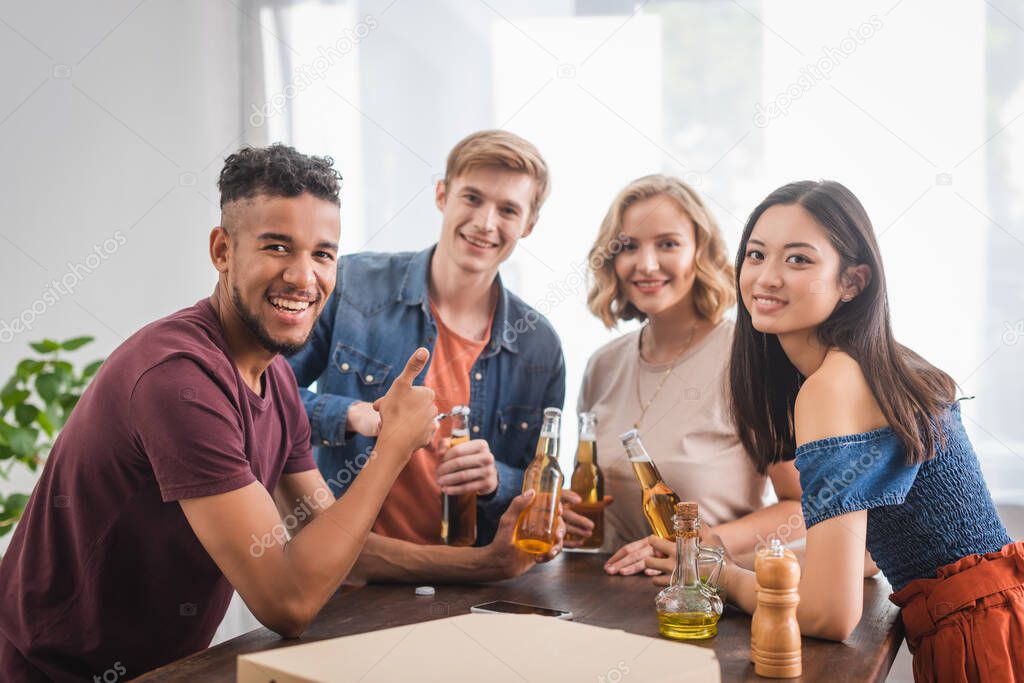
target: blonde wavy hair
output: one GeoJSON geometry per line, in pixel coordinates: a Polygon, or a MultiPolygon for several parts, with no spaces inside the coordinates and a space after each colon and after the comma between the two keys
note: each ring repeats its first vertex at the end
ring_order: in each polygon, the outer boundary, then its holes
{"type": "Polygon", "coordinates": [[[694,259],[696,274],[692,292],[698,315],[714,323],[718,322],[726,310],[735,304],[734,267],[729,259],[721,232],[715,220],[695,190],[678,178],[657,174],[642,177],[631,182],[615,198],[601,224],[598,235],[588,255],[591,284],[587,299],[588,309],[610,329],[614,328],[620,320],[645,320],[646,316],[629,301],[622,292],[614,268],[614,259],[623,246],[622,224],[625,211],[636,202],[658,196],[665,196],[677,202],[690,218],[694,226],[696,246],[694,259]]]}

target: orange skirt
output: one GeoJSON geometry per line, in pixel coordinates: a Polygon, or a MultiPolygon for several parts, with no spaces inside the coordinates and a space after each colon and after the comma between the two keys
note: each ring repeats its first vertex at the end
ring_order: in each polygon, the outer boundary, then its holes
{"type": "Polygon", "coordinates": [[[889,598],[900,607],[908,644],[912,654],[915,682],[962,683],[1024,683],[1024,541],[1017,541],[985,555],[971,555],[937,569],[937,579],[915,579],[889,598]]]}

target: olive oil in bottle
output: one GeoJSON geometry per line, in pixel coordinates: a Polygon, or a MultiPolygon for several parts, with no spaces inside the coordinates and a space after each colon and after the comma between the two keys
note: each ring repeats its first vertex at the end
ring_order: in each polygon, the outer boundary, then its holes
{"type": "Polygon", "coordinates": [[[672,576],[672,583],[657,595],[656,606],[660,633],[665,637],[682,640],[706,639],[717,635],[717,624],[723,610],[722,600],[716,591],[701,581],[698,565],[699,546],[697,525],[698,507],[696,502],[682,502],[675,506],[674,530],[676,539],[676,568],[672,576]]]}

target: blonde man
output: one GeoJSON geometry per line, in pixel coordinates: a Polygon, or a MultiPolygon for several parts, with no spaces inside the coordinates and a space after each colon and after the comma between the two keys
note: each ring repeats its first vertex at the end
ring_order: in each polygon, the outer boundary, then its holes
{"type": "MultiPolygon", "coordinates": [[[[440,543],[441,495],[477,494],[477,545],[487,544],[494,536],[502,514],[521,489],[523,475],[538,438],[543,407],[563,405],[565,372],[560,342],[547,320],[504,287],[497,269],[533,229],[549,189],[548,167],[534,145],[510,132],[493,130],[476,132],[459,142],[449,154],[445,178],[436,185],[436,203],[442,218],[438,243],[418,253],[358,253],[338,259],[338,289],[328,302],[308,346],[290,359],[311,424],[318,466],[336,496],[343,494],[373,447],[381,422],[374,407],[413,350],[421,346],[431,350],[429,365],[418,381],[435,391],[437,410],[446,412],[456,405],[470,406],[470,441],[450,448],[440,437],[414,454],[387,497],[359,564],[371,578],[407,579],[435,574],[446,576],[451,567],[436,567],[432,556],[398,541],[426,545],[440,543]],[[421,563],[401,569],[394,566],[394,553],[421,563]],[[304,389],[316,380],[317,392],[304,389]]],[[[438,437],[448,430],[443,422],[438,437]]]]}

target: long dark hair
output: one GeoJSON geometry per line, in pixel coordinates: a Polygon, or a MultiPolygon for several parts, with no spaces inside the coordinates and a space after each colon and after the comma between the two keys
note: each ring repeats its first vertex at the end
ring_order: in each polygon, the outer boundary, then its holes
{"type": "Polygon", "coordinates": [[[738,308],[730,365],[730,379],[733,413],[741,440],[762,474],[770,464],[794,458],[795,446],[793,408],[802,379],[784,352],[776,335],[757,332],[740,295],[739,280],[751,232],[764,211],[775,205],[800,205],[822,226],[841,258],[841,273],[851,266],[865,264],[871,269],[870,283],[850,302],[840,304],[816,330],[821,344],[838,348],[857,361],[884,416],[905,447],[907,465],[921,462],[935,456],[936,436],[933,427],[955,395],[955,383],[951,377],[894,340],[890,322],[884,272],[872,225],[862,204],[844,185],[833,181],[799,181],[782,186],[767,196],[752,212],[744,228],[735,266],[738,308]]]}

